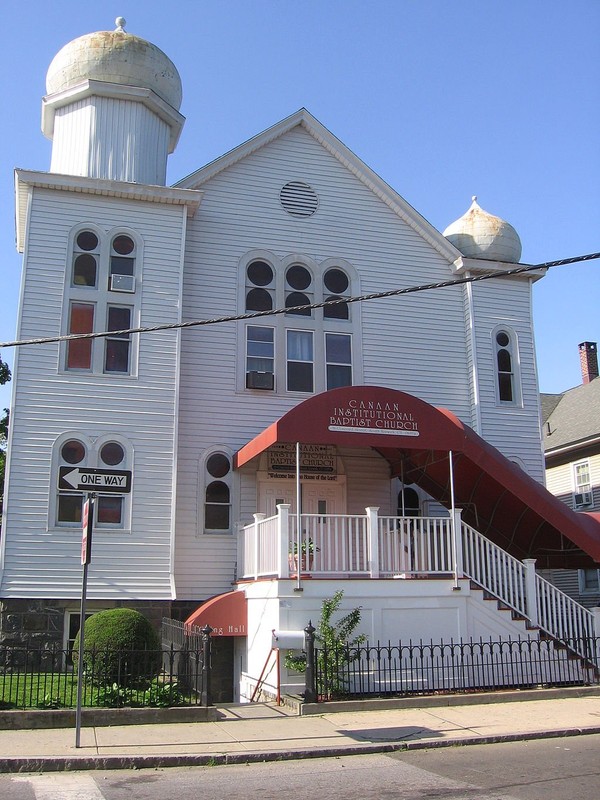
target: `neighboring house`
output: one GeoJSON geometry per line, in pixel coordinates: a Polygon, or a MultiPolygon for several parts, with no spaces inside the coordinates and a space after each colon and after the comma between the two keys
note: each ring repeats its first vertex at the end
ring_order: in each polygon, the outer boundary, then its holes
{"type": "MultiPolygon", "coordinates": [[[[541,395],[544,429],[544,446],[546,461],[546,482],[548,490],[574,510],[600,514],[600,384],[596,341],[578,344],[582,374],[582,384],[560,394],[541,395]]],[[[600,606],[600,570],[594,566],[578,570],[553,570],[552,581],[563,590],[588,607],[600,606]]]]}
{"type": "Polygon", "coordinates": [[[119,29],[84,36],[63,47],[49,67],[42,128],[53,144],[50,172],[16,172],[17,245],[24,258],[18,339],[51,338],[51,342],[18,348],[15,361],[0,583],[2,641],[69,644],[76,632],[81,584],[82,488],[99,486],[88,588],[89,609],[134,605],[156,621],[167,615],[210,624],[230,648],[236,696],[248,696],[270,650],[272,629],[294,630],[317,618],[323,598],[343,587],[346,606],[363,606],[363,630],[372,640],[518,636],[529,629],[484,599],[492,596],[553,635],[573,636],[590,630],[590,617],[570,608],[558,619],[546,612],[564,603],[533,568],[592,567],[600,558],[600,523],[573,512],[545,490],[532,318],[532,285],[544,271],[498,276],[519,261],[522,246],[513,227],[476,204],[442,235],[303,108],[170,188],[165,186],[166,161],[182,130],[181,82],[174,64],[152,44],[119,29]],[[361,302],[353,298],[485,274],[488,280],[361,302]],[[109,482],[132,474],[130,491],[112,493],[109,482]],[[54,337],[107,332],[107,336],[56,341],[54,337]],[[181,329],[178,325],[225,318],[222,322],[181,329]],[[130,329],[172,325],[139,335],[130,329]],[[582,621],[564,631],[564,619],[582,621]]]}

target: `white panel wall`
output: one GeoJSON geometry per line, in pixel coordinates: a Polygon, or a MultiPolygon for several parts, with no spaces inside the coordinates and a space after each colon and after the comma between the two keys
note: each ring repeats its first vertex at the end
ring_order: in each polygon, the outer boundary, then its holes
{"type": "Polygon", "coordinates": [[[529,281],[521,278],[505,279],[489,280],[473,285],[477,359],[482,426],[481,435],[510,459],[517,459],[531,476],[540,482],[544,483],[544,472],[540,430],[539,397],[531,315],[531,287],[529,281]],[[512,405],[501,404],[497,401],[496,376],[496,354],[493,330],[500,325],[508,327],[516,334],[518,346],[518,378],[520,385],[521,401],[512,405]]]}
{"type": "Polygon", "coordinates": [[[165,182],[170,130],[167,124],[140,102],[93,96],[57,110],[55,114],[51,169],[54,173],[84,176],[164,186],[165,182]]]}
{"type": "MultiPolygon", "coordinates": [[[[133,448],[132,528],[95,534],[89,592],[90,598],[143,599],[172,597],[173,468],[175,451],[179,334],[175,331],[151,333],[140,338],[137,377],[81,374],[60,371],[60,347],[57,343],[21,348],[17,354],[14,407],[11,412],[10,478],[5,509],[3,592],[3,597],[77,597],[81,589],[80,530],[55,527],[47,509],[56,487],[50,473],[53,442],[65,431],[80,431],[93,438],[109,434],[125,436],[133,448]]],[[[24,338],[60,335],[66,268],[70,268],[68,245],[70,229],[81,223],[94,223],[106,231],[123,224],[136,231],[143,243],[142,278],[137,287],[142,293],[141,326],[180,320],[180,289],[185,210],[179,207],[124,201],[36,189],[31,207],[19,337],[24,338]]],[[[129,296],[115,295],[114,302],[126,302],[129,296]]]]}
{"type": "MultiPolygon", "coordinates": [[[[359,272],[361,292],[375,292],[446,279],[452,274],[444,259],[303,129],[297,128],[201,185],[205,194],[200,212],[188,227],[184,289],[184,319],[208,318],[238,313],[239,260],[252,249],[268,249],[281,259],[293,253],[306,255],[318,263],[330,258],[344,258],[359,272]],[[280,188],[291,179],[308,182],[319,195],[319,211],[311,218],[299,219],[287,214],[278,202],[280,188]]],[[[228,589],[234,573],[235,537],[204,535],[198,523],[200,499],[196,499],[199,465],[203,452],[215,442],[226,444],[234,451],[307,396],[265,393],[260,396],[237,390],[238,353],[244,345],[235,323],[224,323],[182,333],[182,356],[176,569],[177,597],[199,599],[198,587],[203,587],[205,597],[228,589]]],[[[362,307],[362,342],[355,342],[355,353],[362,354],[365,384],[383,385],[415,394],[430,402],[448,407],[470,424],[471,408],[466,361],[466,344],[463,294],[459,288],[364,303],[362,307]]],[[[363,486],[359,506],[383,503],[363,486]]],[[[249,493],[245,488],[244,517],[249,493]]],[[[348,496],[353,494],[349,475],[348,496]]],[[[389,483],[385,500],[389,504],[389,483]]]]}

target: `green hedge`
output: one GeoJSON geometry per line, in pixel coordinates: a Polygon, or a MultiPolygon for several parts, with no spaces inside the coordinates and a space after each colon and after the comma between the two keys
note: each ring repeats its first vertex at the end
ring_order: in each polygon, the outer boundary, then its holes
{"type": "MultiPolygon", "coordinates": [[[[115,684],[126,686],[150,680],[158,674],[161,666],[161,644],[158,636],[151,624],[142,614],[130,608],[117,608],[93,614],[85,623],[85,630],[83,664],[86,675],[95,685],[110,685],[115,684]]],[[[73,655],[74,664],[78,664],[80,638],[78,634],[74,644],[73,655]]]]}

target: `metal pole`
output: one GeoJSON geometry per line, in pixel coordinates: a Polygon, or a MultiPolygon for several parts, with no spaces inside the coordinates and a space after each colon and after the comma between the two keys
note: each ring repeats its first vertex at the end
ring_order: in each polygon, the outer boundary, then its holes
{"type": "Polygon", "coordinates": [[[90,492],[87,496],[87,518],[84,544],[82,544],[82,557],[83,567],[80,614],[78,672],[76,706],[76,724],[75,747],[80,748],[81,730],[81,717],[83,690],[84,656],[85,636],[85,626],[88,572],[88,566],[91,559],[91,543],[96,495],[90,492]]]}

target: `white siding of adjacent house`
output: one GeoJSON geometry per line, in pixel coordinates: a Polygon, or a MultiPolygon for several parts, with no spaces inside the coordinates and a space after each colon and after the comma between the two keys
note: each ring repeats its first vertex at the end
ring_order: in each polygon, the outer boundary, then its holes
{"type": "MultiPolygon", "coordinates": [[[[80,530],[55,527],[47,509],[56,491],[56,476],[51,469],[53,443],[66,431],[95,438],[109,434],[123,436],[133,449],[133,486],[130,529],[95,532],[88,590],[90,598],[123,599],[156,599],[172,597],[173,464],[175,459],[179,332],[167,330],[140,337],[137,376],[94,375],[60,371],[60,345],[56,343],[24,347],[18,351],[9,458],[10,482],[4,520],[2,597],[76,598],[81,591],[80,530]]],[[[61,334],[66,268],[70,267],[68,245],[70,229],[81,223],[93,223],[106,231],[123,224],[137,233],[143,243],[142,278],[137,287],[142,293],[141,326],[180,320],[180,290],[185,214],[182,208],[36,189],[32,198],[25,258],[19,337],[24,339],[61,334]]],[[[114,303],[126,302],[130,296],[115,294],[114,303]]]]}
{"type": "Polygon", "coordinates": [[[549,491],[572,508],[574,508],[575,481],[574,476],[574,464],[583,461],[588,461],[589,465],[592,496],[592,504],[580,510],[591,511],[600,510],[600,453],[584,458],[579,458],[565,464],[546,469],[546,485],[549,491]]]}
{"type": "MultiPolygon", "coordinates": [[[[344,258],[358,273],[361,293],[378,292],[451,278],[449,264],[442,256],[303,129],[296,128],[203,184],[204,197],[200,212],[188,227],[184,289],[184,319],[205,318],[238,313],[240,261],[251,249],[266,249],[282,259],[291,254],[305,255],[318,264],[329,258],[344,258]],[[285,213],[278,200],[281,187],[290,180],[302,180],[312,186],[319,196],[319,211],[311,218],[299,219],[285,213]]],[[[236,535],[204,535],[199,520],[201,499],[196,497],[199,467],[204,451],[219,441],[234,451],[307,396],[248,392],[239,389],[239,351],[243,348],[242,331],[232,322],[183,332],[181,380],[176,571],[177,597],[199,599],[228,589],[234,574],[236,535]]],[[[471,405],[467,371],[463,292],[459,287],[363,303],[360,309],[353,305],[351,313],[361,315],[362,339],[355,342],[355,359],[362,358],[363,383],[406,391],[438,405],[447,406],[470,424],[471,405]]],[[[352,502],[360,510],[369,505],[389,503],[389,480],[385,489],[364,486],[352,502]]],[[[246,522],[251,498],[251,487],[242,480],[243,517],[246,522]]],[[[348,498],[352,493],[352,478],[348,474],[348,498]]]]}

